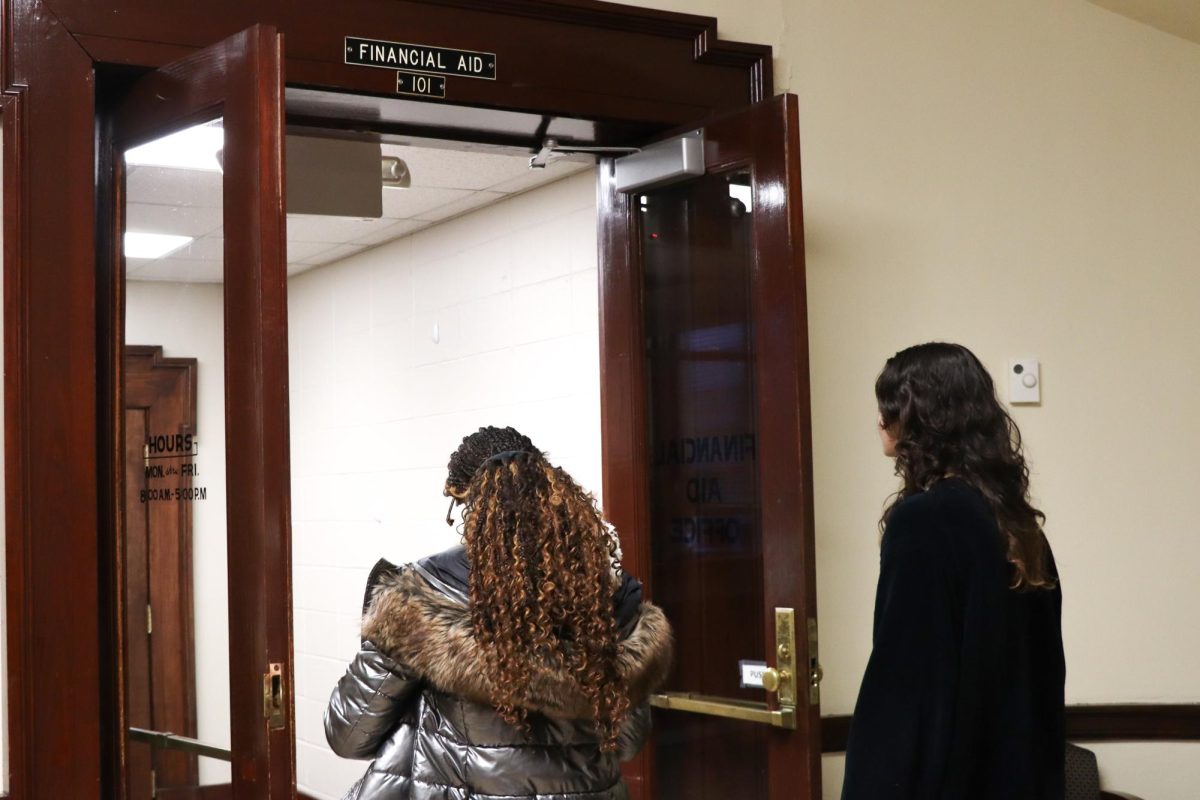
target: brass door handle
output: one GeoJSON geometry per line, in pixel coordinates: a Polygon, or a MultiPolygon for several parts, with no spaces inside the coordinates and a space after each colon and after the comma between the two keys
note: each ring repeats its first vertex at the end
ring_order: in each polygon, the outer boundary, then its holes
{"type": "Polygon", "coordinates": [[[131,740],[149,744],[153,747],[187,752],[208,758],[232,761],[232,755],[230,750],[201,742],[195,739],[168,732],[162,732],[135,727],[128,727],[128,733],[131,740]]]}
{"type": "Polygon", "coordinates": [[[762,684],[764,689],[769,692],[774,693],[779,692],[781,686],[787,686],[790,682],[792,678],[791,672],[786,669],[767,668],[762,675],[762,684]]]}
{"type": "Polygon", "coordinates": [[[653,707],[701,714],[758,723],[791,730],[797,729],[797,722],[794,708],[785,706],[778,709],[769,709],[765,703],[709,696],[684,692],[666,692],[651,695],[649,702],[653,707]]]}

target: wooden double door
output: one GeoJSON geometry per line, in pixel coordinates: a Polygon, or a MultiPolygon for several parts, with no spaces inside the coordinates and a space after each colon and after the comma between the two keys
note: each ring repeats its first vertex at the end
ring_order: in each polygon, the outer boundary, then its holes
{"type": "Polygon", "coordinates": [[[701,139],[702,175],[631,193],[618,191],[616,173],[602,170],[600,211],[605,495],[607,513],[627,540],[625,561],[646,579],[653,600],[664,608],[676,632],[676,663],[666,688],[653,698],[655,733],[634,772],[646,798],[814,798],[820,796],[819,682],[811,485],[811,442],[796,99],[780,96],[715,119],[682,135],[701,139]]]}
{"type": "MultiPolygon", "coordinates": [[[[650,596],[666,610],[677,634],[676,665],[667,686],[654,699],[654,739],[626,771],[633,795],[640,798],[814,798],[820,796],[819,665],[817,650],[806,315],[796,98],[782,95],[701,121],[703,125],[657,139],[669,143],[684,135],[700,141],[698,170],[623,191],[615,158],[602,159],[599,172],[600,298],[605,511],[622,535],[627,567],[643,578],[650,596]]],[[[201,742],[182,730],[136,730],[135,603],[127,594],[122,646],[121,759],[126,797],[141,797],[130,772],[145,754],[168,750],[227,761],[228,792],[239,799],[296,797],[295,704],[292,628],[286,263],[283,150],[286,113],[283,38],[270,26],[256,26],[133,81],[117,104],[105,131],[117,232],[127,231],[124,204],[130,191],[129,152],[147,142],[219,118],[222,135],[223,267],[215,279],[221,297],[213,318],[222,354],[223,425],[179,452],[194,471],[199,452],[214,453],[223,476],[222,517],[227,553],[227,742],[201,742]]],[[[132,530],[147,501],[184,505],[202,501],[189,471],[157,496],[149,485],[135,503],[129,483],[119,487],[118,524],[132,530]]],[[[113,296],[119,342],[127,338],[120,312],[128,298],[118,280],[113,296]]],[[[129,398],[134,374],[127,366],[113,384],[129,398]]],[[[182,759],[179,781],[194,781],[194,763],[182,759]]],[[[124,271],[137,268],[123,252],[112,253],[124,271]]],[[[127,568],[140,557],[129,544],[121,555],[127,568]]],[[[197,784],[192,796],[219,796],[197,784]]]]}

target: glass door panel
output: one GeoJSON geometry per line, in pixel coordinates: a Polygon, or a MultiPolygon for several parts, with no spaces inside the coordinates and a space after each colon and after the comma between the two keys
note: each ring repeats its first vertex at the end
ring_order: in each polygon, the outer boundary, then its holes
{"type": "Polygon", "coordinates": [[[277,800],[295,800],[290,653],[290,538],[288,527],[287,381],[282,198],[282,38],[270,27],[256,26],[138,79],[113,109],[110,122],[116,218],[115,408],[114,422],[117,597],[121,686],[118,710],[124,798],[223,796],[277,800]]]}
{"type": "Polygon", "coordinates": [[[653,698],[655,725],[650,751],[629,770],[648,798],[689,800],[817,798],[820,794],[820,739],[811,484],[811,444],[797,113],[795,97],[782,96],[707,122],[703,130],[615,165],[601,200],[609,272],[603,279],[608,360],[606,449],[625,469],[605,468],[618,500],[609,511],[630,540],[625,551],[647,561],[650,595],[666,612],[676,631],[676,664],[665,688],[653,698]],[[622,169],[639,184],[653,167],[668,184],[621,195],[622,169]],[[704,163],[671,160],[682,143],[700,140],[704,163]],[[645,405],[627,404],[623,397],[645,395],[645,405]]]}
{"type": "MultiPolygon", "coordinates": [[[[749,173],[736,171],[709,175],[686,184],[649,193],[640,197],[651,457],[650,482],[654,598],[671,619],[679,641],[675,671],[669,686],[704,696],[753,701],[764,701],[763,691],[741,687],[739,661],[763,659],[762,554],[756,450],[755,359],[751,280],[754,263],[749,173]]],[[[657,715],[656,784],[661,798],[764,797],[766,776],[765,728],[719,717],[664,713],[657,715]]]]}
{"type": "Polygon", "coordinates": [[[222,204],[224,177],[217,161],[225,140],[222,120],[214,119],[124,151],[124,349],[122,361],[125,466],[124,519],[124,688],[128,730],[126,799],[140,800],[232,781],[227,761],[199,757],[193,750],[168,748],[167,733],[228,753],[230,746],[228,583],[226,504],[224,261],[222,204]]]}

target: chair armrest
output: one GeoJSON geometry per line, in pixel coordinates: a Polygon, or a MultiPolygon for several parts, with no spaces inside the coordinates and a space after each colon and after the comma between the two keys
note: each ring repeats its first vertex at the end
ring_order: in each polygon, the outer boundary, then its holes
{"type": "Polygon", "coordinates": [[[1100,794],[1101,800],[1141,800],[1143,799],[1131,794],[1106,790],[1102,790],[1100,794]]]}

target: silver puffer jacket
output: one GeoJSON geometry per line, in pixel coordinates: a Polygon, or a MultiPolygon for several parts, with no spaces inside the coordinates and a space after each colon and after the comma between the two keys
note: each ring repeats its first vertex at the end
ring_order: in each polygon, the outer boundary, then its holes
{"type": "Polygon", "coordinates": [[[649,729],[648,695],[662,682],[671,663],[671,633],[662,611],[649,603],[639,603],[628,621],[620,665],[634,704],[621,733],[619,753],[601,753],[586,701],[565,676],[549,668],[535,675],[528,733],[505,723],[490,703],[480,667],[484,659],[472,630],[465,591],[423,561],[375,575],[364,614],[362,648],[333,692],[325,716],[326,736],[333,751],[345,758],[373,759],[364,776],[346,795],[348,800],[619,800],[627,797],[619,772],[619,761],[631,758],[640,748],[649,729]]]}

